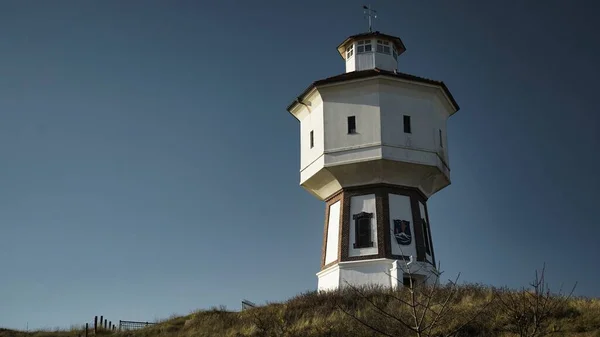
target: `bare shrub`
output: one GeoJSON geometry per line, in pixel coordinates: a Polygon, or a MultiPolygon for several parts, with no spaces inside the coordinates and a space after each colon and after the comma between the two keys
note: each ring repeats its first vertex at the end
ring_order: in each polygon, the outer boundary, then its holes
{"type": "Polygon", "coordinates": [[[572,310],[568,307],[568,302],[574,292],[577,282],[566,296],[562,294],[562,286],[556,294],[552,293],[545,280],[545,263],[541,272],[535,271],[535,278],[530,284],[529,290],[524,288],[520,291],[514,291],[504,288],[499,291],[497,297],[501,307],[506,313],[506,323],[505,330],[521,337],[532,337],[545,336],[554,333],[561,331],[560,325],[556,324],[556,318],[572,315],[572,310]]]}
{"type": "Polygon", "coordinates": [[[458,296],[461,288],[457,285],[460,274],[452,281],[442,286],[437,280],[430,285],[425,282],[414,282],[408,263],[404,265],[410,281],[409,285],[396,289],[376,287],[358,287],[346,282],[349,288],[363,301],[365,301],[372,310],[373,315],[360,315],[347,307],[339,304],[339,309],[359,323],[378,335],[390,337],[412,335],[419,337],[432,336],[457,336],[458,332],[468,327],[472,329],[480,329],[475,326],[470,326],[493,300],[493,295],[482,305],[475,309],[471,308],[467,309],[468,314],[458,305],[462,298],[458,296]]]}

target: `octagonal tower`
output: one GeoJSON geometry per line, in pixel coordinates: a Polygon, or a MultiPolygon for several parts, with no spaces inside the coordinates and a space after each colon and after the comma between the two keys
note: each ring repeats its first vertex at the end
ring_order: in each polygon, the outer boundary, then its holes
{"type": "Polygon", "coordinates": [[[427,209],[427,199],[451,183],[445,121],[460,109],[444,83],[398,72],[398,57],[406,50],[400,38],[375,32],[350,36],[337,47],[346,64],[346,73],[316,81],[312,84],[288,106],[288,111],[300,121],[301,151],[300,185],[313,195],[326,203],[325,225],[321,264],[321,270],[318,274],[318,290],[335,289],[347,283],[358,285],[372,283],[394,287],[408,281],[407,265],[414,279],[423,282],[436,282],[438,273],[435,267],[435,256],[427,209]]]}

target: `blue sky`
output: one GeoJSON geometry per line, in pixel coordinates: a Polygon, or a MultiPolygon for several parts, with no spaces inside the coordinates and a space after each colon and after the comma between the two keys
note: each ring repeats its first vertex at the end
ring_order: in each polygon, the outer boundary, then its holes
{"type": "MultiPolygon", "coordinates": [[[[284,108],[313,81],[344,72],[344,65],[335,48],[348,36],[367,30],[359,1],[58,1],[0,1],[0,312],[0,326],[19,329],[79,325],[101,314],[112,320],[152,320],[221,304],[237,309],[243,297],[259,303],[283,300],[303,291],[316,289],[323,230],[324,204],[299,187],[299,124],[284,108]]],[[[599,9],[594,2],[534,1],[372,1],[379,14],[375,29],[403,38],[408,50],[399,59],[400,71],[446,82],[462,109],[448,121],[448,141],[453,184],[431,198],[428,205],[436,254],[448,279],[461,272],[463,281],[516,287],[525,285],[545,261],[550,286],[578,284],[577,295],[600,296],[598,196],[600,139],[597,101],[600,52],[595,21],[599,9]]]]}

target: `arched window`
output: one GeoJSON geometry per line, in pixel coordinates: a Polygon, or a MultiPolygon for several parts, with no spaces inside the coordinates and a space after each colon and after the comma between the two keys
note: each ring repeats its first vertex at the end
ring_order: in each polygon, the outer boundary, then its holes
{"type": "Polygon", "coordinates": [[[372,234],[372,223],[373,213],[360,212],[362,213],[353,215],[353,219],[355,223],[355,242],[353,246],[355,248],[364,248],[373,247],[372,234]]]}

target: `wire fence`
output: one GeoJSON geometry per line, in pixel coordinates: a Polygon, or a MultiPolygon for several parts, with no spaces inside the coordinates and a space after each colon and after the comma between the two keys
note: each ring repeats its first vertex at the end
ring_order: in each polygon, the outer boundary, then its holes
{"type": "MultiPolygon", "coordinates": [[[[118,331],[135,330],[140,329],[157,324],[158,323],[134,321],[120,320],[119,321],[118,325],[101,316],[95,316],[91,322],[84,323],[81,327],[81,333],[77,336],[81,337],[85,336],[86,337],[93,334],[95,336],[99,331],[103,332],[112,331],[118,331]]],[[[242,311],[258,307],[255,303],[244,299],[242,302],[242,311]]],[[[74,326],[78,330],[79,326],[74,326]]]]}
{"type": "Polygon", "coordinates": [[[128,321],[120,320],[119,323],[119,330],[132,330],[139,329],[152,325],[156,324],[157,323],[144,322],[132,321],[128,321]]]}

